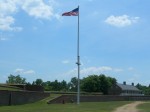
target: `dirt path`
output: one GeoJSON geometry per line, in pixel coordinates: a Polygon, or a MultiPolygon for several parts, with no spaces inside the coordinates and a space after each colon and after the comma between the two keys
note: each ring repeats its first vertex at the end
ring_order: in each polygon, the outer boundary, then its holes
{"type": "Polygon", "coordinates": [[[138,106],[140,104],[145,103],[143,102],[138,101],[136,102],[122,106],[116,109],[114,112],[139,112],[139,110],[135,107],[138,106]]]}

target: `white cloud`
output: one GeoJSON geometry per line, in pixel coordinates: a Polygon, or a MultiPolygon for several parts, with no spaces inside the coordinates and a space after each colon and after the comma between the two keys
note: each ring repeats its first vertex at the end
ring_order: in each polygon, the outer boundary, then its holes
{"type": "Polygon", "coordinates": [[[112,68],[110,67],[104,66],[102,67],[93,67],[85,68],[81,70],[81,74],[99,74],[103,72],[110,71],[112,71],[112,68]]]}
{"type": "MultiPolygon", "coordinates": [[[[83,76],[89,76],[87,75],[97,74],[97,75],[101,74],[105,73],[104,74],[108,72],[122,72],[123,70],[118,68],[114,68],[107,66],[103,66],[101,67],[92,67],[84,68],[80,70],[80,74],[83,76]]],[[[66,73],[65,74],[65,75],[70,76],[75,76],[77,73],[77,68],[71,70],[66,73]]]]}
{"type": "Polygon", "coordinates": [[[119,27],[123,27],[132,25],[132,24],[137,22],[139,19],[139,17],[131,17],[127,15],[117,16],[111,15],[113,16],[109,16],[105,21],[106,23],[111,25],[114,26],[119,27]]]}
{"type": "Polygon", "coordinates": [[[0,41],[6,41],[10,40],[10,38],[14,35],[5,33],[0,32],[0,41]]]}
{"type": "Polygon", "coordinates": [[[1,38],[0,36],[0,41],[5,41],[9,39],[2,37],[1,38]]]}
{"type": "Polygon", "coordinates": [[[24,74],[35,74],[35,71],[31,70],[27,70],[29,71],[24,71],[24,74]]]}
{"type": "Polygon", "coordinates": [[[63,64],[67,64],[71,62],[68,60],[63,60],[62,62],[63,64]]]}
{"type": "Polygon", "coordinates": [[[10,15],[16,13],[18,9],[17,6],[18,2],[19,4],[18,0],[10,0],[12,1],[8,0],[1,0],[0,3],[0,9],[1,7],[0,12],[0,30],[5,31],[21,31],[22,29],[22,27],[13,26],[15,22],[15,19],[10,15]]]}
{"type": "Polygon", "coordinates": [[[6,38],[1,32],[0,35],[0,41],[5,41],[9,39],[7,38],[6,38]]]}
{"type": "Polygon", "coordinates": [[[113,70],[116,72],[121,72],[125,70],[118,68],[117,68],[113,70]]]}
{"type": "Polygon", "coordinates": [[[129,67],[128,69],[129,71],[133,71],[135,69],[133,67],[129,67]]]}
{"type": "Polygon", "coordinates": [[[11,14],[17,12],[17,5],[16,7],[17,3],[18,0],[1,0],[0,2],[0,6],[1,10],[0,11],[0,15],[6,15],[11,14]]]}
{"type": "Polygon", "coordinates": [[[57,2],[55,1],[57,0],[48,0],[48,3],[52,6],[58,6],[61,5],[57,2]]]}
{"type": "Polygon", "coordinates": [[[54,16],[57,20],[61,21],[62,17],[61,19],[62,16],[59,14],[55,14],[54,16]]]}
{"type": "Polygon", "coordinates": [[[27,0],[23,3],[22,8],[22,9],[26,11],[30,16],[34,16],[36,18],[47,19],[51,19],[49,18],[53,17],[53,10],[52,6],[50,6],[44,3],[43,0],[27,0]]]}
{"type": "Polygon", "coordinates": [[[18,68],[17,70],[16,68],[15,72],[14,70],[15,74],[35,74],[35,71],[33,70],[26,70],[18,68]]]}
{"type": "Polygon", "coordinates": [[[7,31],[20,31],[24,28],[20,27],[13,27],[13,25],[15,21],[15,19],[13,17],[9,16],[0,16],[0,30],[7,31]]]}
{"type": "Polygon", "coordinates": [[[60,15],[59,17],[58,14],[54,14],[53,7],[53,6],[57,4],[58,3],[53,0],[51,0],[47,1],[47,5],[43,0],[0,0],[0,30],[5,31],[22,31],[23,28],[21,27],[15,26],[15,18],[12,16],[15,14],[21,10],[21,9],[23,10],[29,15],[39,19],[46,19],[50,20],[53,17],[57,18],[55,19],[60,19],[60,15]]]}
{"type": "Polygon", "coordinates": [[[19,68],[15,70],[15,73],[19,74],[23,73],[24,69],[21,69],[19,68]]]}
{"type": "Polygon", "coordinates": [[[64,76],[64,74],[69,76],[73,76],[73,75],[77,74],[77,68],[75,68],[63,74],[64,76]]]}
{"type": "Polygon", "coordinates": [[[132,82],[136,83],[140,82],[139,79],[140,81],[141,75],[137,74],[133,74],[128,80],[128,82],[132,83],[132,82]]]}

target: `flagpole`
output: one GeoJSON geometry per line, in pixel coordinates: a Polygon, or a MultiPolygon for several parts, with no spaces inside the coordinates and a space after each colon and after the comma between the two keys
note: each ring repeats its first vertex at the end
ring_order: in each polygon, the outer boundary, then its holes
{"type": "MultiPolygon", "coordinates": [[[[78,80],[77,93],[77,104],[80,104],[80,64],[81,66],[80,61],[80,51],[79,46],[80,48],[80,44],[79,35],[80,37],[79,32],[80,34],[79,29],[79,14],[81,13],[78,13],[78,28],[77,41],[77,63],[76,63],[78,67],[78,80]]],[[[79,7],[78,5],[78,9],[79,11],[79,7]]]]}
{"type": "Polygon", "coordinates": [[[78,4],[78,8],[75,9],[69,12],[66,12],[61,15],[64,16],[78,16],[78,25],[77,30],[78,28],[77,33],[77,62],[76,63],[78,67],[78,78],[77,91],[77,104],[80,104],[80,64],[81,66],[80,61],[80,56],[79,52],[80,54],[79,49],[80,45],[79,47],[80,43],[79,38],[79,13],[80,15],[79,10],[79,6],[78,4]]]}

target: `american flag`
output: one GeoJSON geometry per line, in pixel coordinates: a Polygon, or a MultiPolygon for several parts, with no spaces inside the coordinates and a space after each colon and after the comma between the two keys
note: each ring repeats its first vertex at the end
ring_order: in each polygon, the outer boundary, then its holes
{"type": "Polygon", "coordinates": [[[77,8],[73,10],[72,11],[63,13],[62,16],[78,16],[79,14],[79,8],[77,8]]]}

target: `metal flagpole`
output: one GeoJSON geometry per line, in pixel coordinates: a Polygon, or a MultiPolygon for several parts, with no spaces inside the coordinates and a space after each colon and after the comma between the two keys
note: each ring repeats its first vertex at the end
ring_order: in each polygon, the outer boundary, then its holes
{"type": "Polygon", "coordinates": [[[76,63],[78,67],[78,78],[77,91],[77,104],[80,104],[80,64],[81,66],[80,61],[80,56],[79,52],[80,54],[79,49],[80,45],[79,47],[80,42],[79,44],[80,40],[79,42],[79,13],[80,15],[79,10],[79,6],[78,4],[78,8],[75,9],[69,12],[66,12],[61,15],[64,16],[77,16],[78,14],[78,26],[77,30],[78,28],[77,33],[77,62],[76,63]]]}
{"type": "Polygon", "coordinates": [[[79,36],[79,5],[78,7],[78,32],[77,37],[78,35],[77,40],[77,63],[76,63],[78,67],[78,81],[77,94],[77,104],[80,104],[80,64],[81,66],[80,61],[80,50],[79,52],[80,48],[79,50],[80,45],[79,36]]]}

